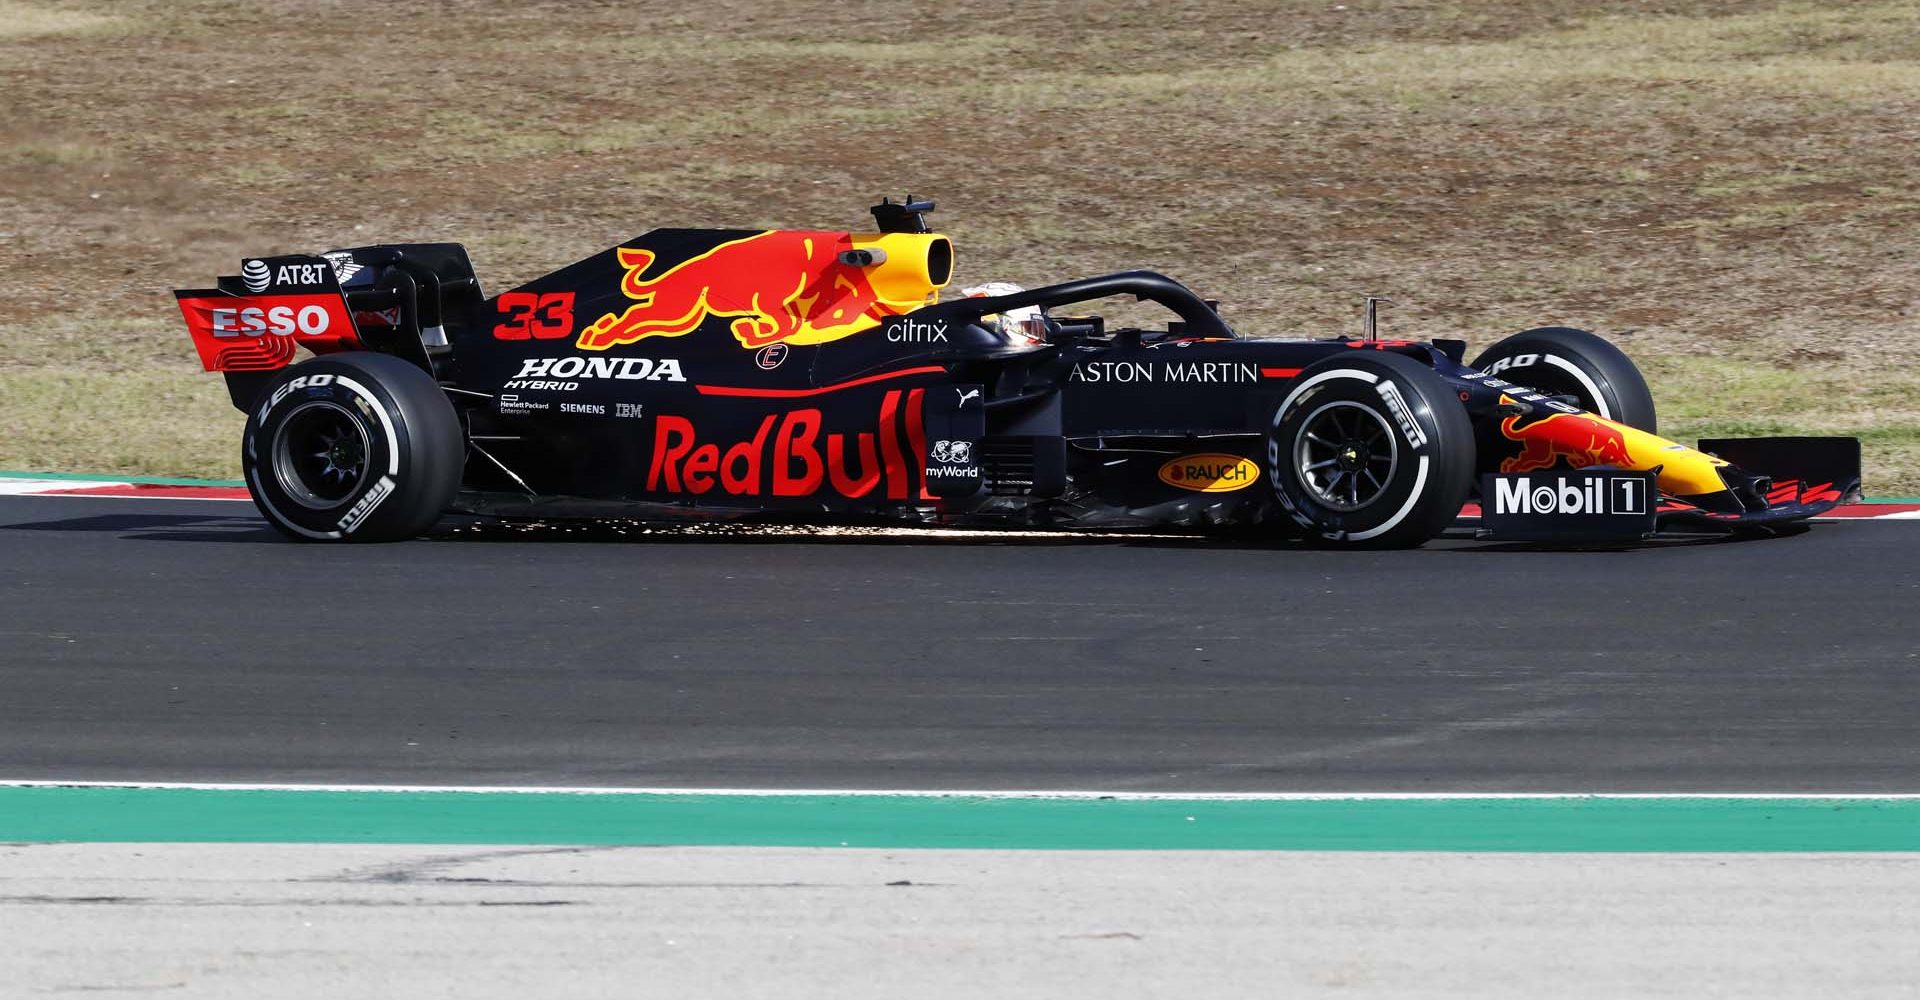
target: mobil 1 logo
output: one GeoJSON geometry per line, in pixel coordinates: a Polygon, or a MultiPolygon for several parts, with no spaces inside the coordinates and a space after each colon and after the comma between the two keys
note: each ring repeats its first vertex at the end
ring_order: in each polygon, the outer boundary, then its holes
{"type": "Polygon", "coordinates": [[[1481,486],[1482,530],[1495,537],[1528,540],[1569,541],[1614,541],[1644,538],[1655,530],[1658,505],[1655,472],[1591,469],[1587,470],[1558,470],[1483,476],[1481,486]]]}

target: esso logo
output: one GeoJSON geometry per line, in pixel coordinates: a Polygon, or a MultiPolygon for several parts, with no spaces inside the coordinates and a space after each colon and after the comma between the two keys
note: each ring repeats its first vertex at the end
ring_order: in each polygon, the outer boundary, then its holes
{"type": "Polygon", "coordinates": [[[1483,374],[1496,374],[1509,369],[1531,367],[1539,363],[1540,355],[1533,353],[1524,353],[1500,359],[1484,369],[1483,374]]]}
{"type": "Polygon", "coordinates": [[[326,309],[318,305],[308,305],[296,309],[291,306],[281,305],[263,308],[256,306],[234,307],[216,307],[211,310],[212,334],[219,338],[257,337],[267,334],[282,336],[321,336],[329,331],[331,317],[326,309]]]}

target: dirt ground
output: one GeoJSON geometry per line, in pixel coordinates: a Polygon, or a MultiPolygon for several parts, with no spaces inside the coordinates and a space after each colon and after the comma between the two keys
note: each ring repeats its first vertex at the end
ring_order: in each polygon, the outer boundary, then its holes
{"type": "Polygon", "coordinates": [[[1920,14],[1916,3],[1784,4],[1757,0],[1276,2],[799,3],[187,2],[0,3],[0,468],[233,477],[240,422],[217,377],[200,373],[169,292],[236,271],[239,257],[393,240],[464,240],[493,292],[658,225],[862,227],[871,200],[912,190],[941,202],[935,222],[959,244],[958,281],[1045,282],[1135,266],[1163,270],[1219,299],[1242,332],[1311,336],[1357,329],[1362,295],[1392,296],[1383,329],[1397,336],[1462,336],[1479,345],[1532,324],[1584,325],[1617,339],[1649,372],[1667,434],[1855,433],[1867,441],[1869,494],[1920,495],[1920,14]]]}

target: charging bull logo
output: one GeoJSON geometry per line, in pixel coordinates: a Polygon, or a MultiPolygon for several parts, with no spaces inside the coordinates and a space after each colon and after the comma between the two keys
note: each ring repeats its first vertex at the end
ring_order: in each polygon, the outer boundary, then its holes
{"type": "Polygon", "coordinates": [[[731,241],[649,277],[646,272],[657,260],[653,250],[617,247],[617,258],[626,271],[621,288],[636,303],[619,314],[608,313],[584,328],[576,344],[584,350],[601,350],[658,336],[682,336],[697,329],[710,317],[730,318],[732,333],[743,347],[755,350],[774,343],[815,344],[835,340],[872,327],[897,311],[879,300],[864,269],[839,261],[839,251],[850,243],[846,233],[778,230],[731,241]]]}
{"type": "Polygon", "coordinates": [[[1500,468],[1501,473],[1518,473],[1554,467],[1563,458],[1572,469],[1600,465],[1635,468],[1623,428],[1591,415],[1555,413],[1522,425],[1519,415],[1505,417],[1499,425],[1502,436],[1523,444],[1520,453],[1502,461],[1500,468]]]}

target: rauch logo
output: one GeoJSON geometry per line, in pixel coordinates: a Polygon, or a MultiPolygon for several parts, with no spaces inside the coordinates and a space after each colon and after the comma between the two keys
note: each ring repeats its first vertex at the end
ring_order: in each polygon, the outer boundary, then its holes
{"type": "Polygon", "coordinates": [[[1259,467],[1251,460],[1240,456],[1214,453],[1205,453],[1177,457],[1160,466],[1158,474],[1161,481],[1172,486],[1197,492],[1220,493],[1237,491],[1253,484],[1259,478],[1259,467]]]}

